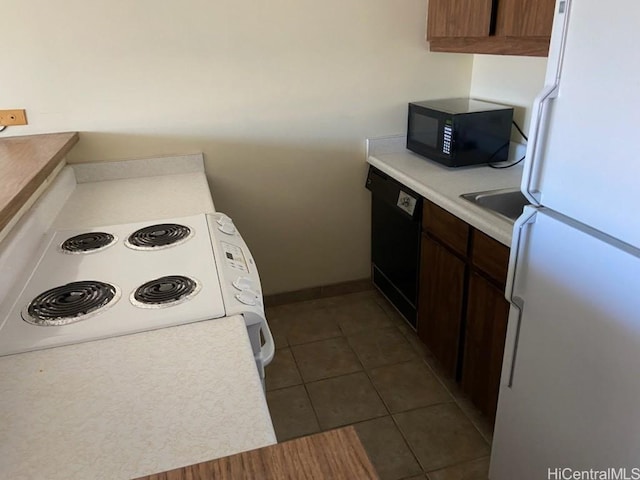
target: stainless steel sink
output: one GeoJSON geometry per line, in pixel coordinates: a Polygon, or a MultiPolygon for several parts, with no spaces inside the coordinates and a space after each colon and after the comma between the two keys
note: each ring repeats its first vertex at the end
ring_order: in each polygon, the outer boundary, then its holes
{"type": "Polygon", "coordinates": [[[519,190],[514,188],[470,193],[459,195],[463,198],[481,207],[513,222],[520,216],[525,205],[530,205],[526,198],[519,190]]]}

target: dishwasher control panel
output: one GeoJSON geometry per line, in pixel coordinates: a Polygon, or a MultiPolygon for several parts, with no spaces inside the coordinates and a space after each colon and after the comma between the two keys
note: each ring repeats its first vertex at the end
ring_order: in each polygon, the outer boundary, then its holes
{"type": "Polygon", "coordinates": [[[397,201],[396,205],[401,209],[406,212],[410,215],[413,215],[416,205],[417,199],[404,191],[400,190],[397,201]]]}

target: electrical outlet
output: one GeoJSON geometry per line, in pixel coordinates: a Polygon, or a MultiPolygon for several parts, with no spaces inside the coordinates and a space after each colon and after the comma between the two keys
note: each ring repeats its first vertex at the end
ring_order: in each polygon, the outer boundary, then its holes
{"type": "Polygon", "coordinates": [[[26,114],[24,109],[15,109],[11,110],[0,110],[0,126],[28,125],[26,114]]]}

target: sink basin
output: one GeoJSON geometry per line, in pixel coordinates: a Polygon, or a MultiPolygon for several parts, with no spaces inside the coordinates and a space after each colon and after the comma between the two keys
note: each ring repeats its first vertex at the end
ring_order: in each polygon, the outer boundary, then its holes
{"type": "Polygon", "coordinates": [[[513,222],[521,215],[524,207],[529,204],[526,198],[519,190],[514,188],[462,194],[461,197],[481,207],[513,222]]]}

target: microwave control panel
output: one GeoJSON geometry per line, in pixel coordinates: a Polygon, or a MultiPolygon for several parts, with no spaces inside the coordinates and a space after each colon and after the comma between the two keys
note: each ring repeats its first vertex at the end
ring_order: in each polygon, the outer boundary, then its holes
{"type": "Polygon", "coordinates": [[[451,147],[452,135],[453,130],[451,125],[445,124],[443,131],[443,135],[442,152],[447,155],[450,155],[451,151],[451,147]]]}

